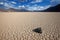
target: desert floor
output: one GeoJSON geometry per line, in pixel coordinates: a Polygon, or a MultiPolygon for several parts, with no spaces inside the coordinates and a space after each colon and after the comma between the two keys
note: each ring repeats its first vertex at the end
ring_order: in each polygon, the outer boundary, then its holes
{"type": "Polygon", "coordinates": [[[51,13],[47,13],[49,12],[46,13],[42,12],[43,13],[37,12],[5,12],[7,13],[3,12],[0,12],[0,40],[60,40],[60,14],[58,13],[53,13],[55,12],[51,13]],[[38,28],[40,27],[42,31],[42,33],[37,33],[31,30],[38,28]]]}

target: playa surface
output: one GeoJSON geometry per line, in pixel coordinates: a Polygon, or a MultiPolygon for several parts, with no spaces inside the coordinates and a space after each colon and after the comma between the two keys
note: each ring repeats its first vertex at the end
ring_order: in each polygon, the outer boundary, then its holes
{"type": "Polygon", "coordinates": [[[54,13],[50,12],[52,13],[47,12],[49,13],[41,12],[43,13],[37,12],[5,12],[7,13],[3,12],[0,12],[0,40],[60,40],[60,14],[58,13],[57,13],[52,12],[54,13]],[[40,27],[42,31],[42,33],[37,33],[31,30],[38,28],[40,27]]]}

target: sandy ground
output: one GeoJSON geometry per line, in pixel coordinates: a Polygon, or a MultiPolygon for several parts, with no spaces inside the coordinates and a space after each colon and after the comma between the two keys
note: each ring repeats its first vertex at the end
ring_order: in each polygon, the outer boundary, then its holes
{"type": "Polygon", "coordinates": [[[5,12],[0,12],[0,40],[60,40],[60,14],[58,13],[45,13],[41,12],[43,13],[35,12],[37,13],[31,12],[14,12],[16,13],[12,12],[8,12],[4,13],[5,12]],[[31,31],[34,29],[39,27],[41,27],[42,31],[42,33],[38,33],[31,31]]]}

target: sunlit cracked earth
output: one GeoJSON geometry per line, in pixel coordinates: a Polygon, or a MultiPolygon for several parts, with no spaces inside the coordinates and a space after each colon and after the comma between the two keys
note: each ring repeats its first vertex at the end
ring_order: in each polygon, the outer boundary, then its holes
{"type": "Polygon", "coordinates": [[[48,14],[44,13],[32,13],[34,14],[30,13],[23,13],[25,12],[21,13],[17,13],[11,12],[12,13],[7,12],[5,15],[5,13],[1,13],[0,16],[0,40],[60,40],[60,13],[54,13],[50,14],[52,13],[46,13],[48,14]],[[31,31],[34,29],[39,28],[40,27],[42,31],[42,33],[38,33],[31,31]]]}
{"type": "Polygon", "coordinates": [[[36,11],[40,10],[40,11],[48,9],[49,7],[53,7],[59,4],[60,4],[60,0],[0,0],[0,9],[10,9],[11,8],[19,10],[25,10],[32,11],[36,11]]]}

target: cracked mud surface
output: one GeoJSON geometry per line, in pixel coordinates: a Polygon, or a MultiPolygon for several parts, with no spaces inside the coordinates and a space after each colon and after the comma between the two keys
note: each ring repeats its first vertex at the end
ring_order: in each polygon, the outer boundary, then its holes
{"type": "Polygon", "coordinates": [[[31,14],[33,13],[25,13],[27,14],[23,13],[24,14],[20,13],[16,14],[17,13],[9,14],[11,13],[7,14],[2,13],[1,15],[0,13],[0,40],[60,40],[60,14],[54,14],[56,13],[50,14],[51,13],[47,14],[42,13],[38,14],[40,13],[31,14]],[[38,33],[31,31],[36,28],[38,28],[41,27],[42,33],[40,33],[42,34],[38,33]]]}

